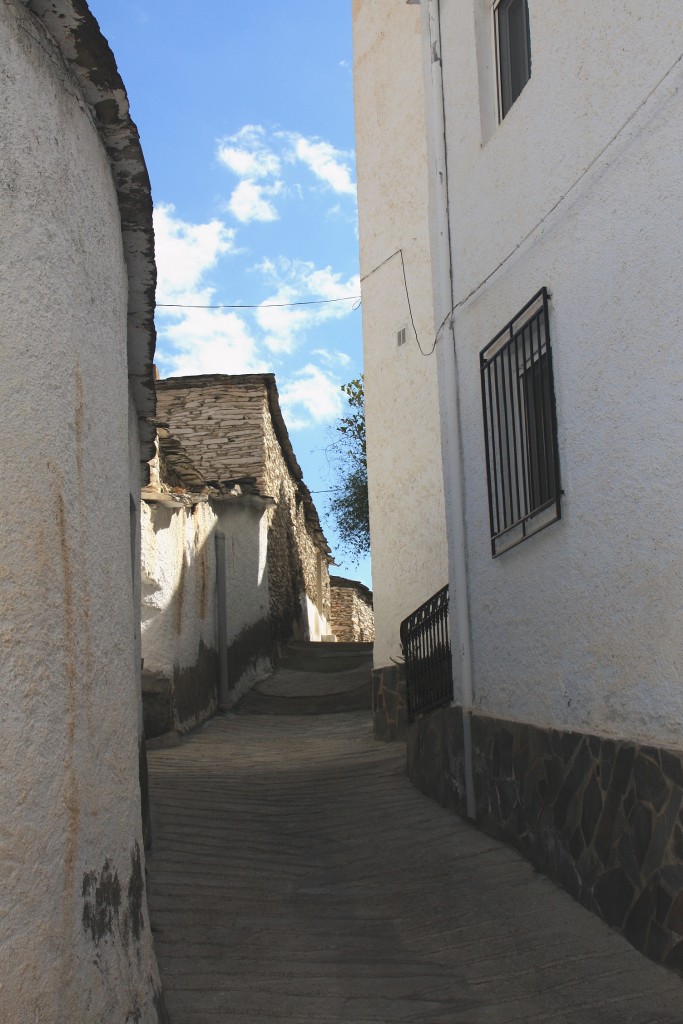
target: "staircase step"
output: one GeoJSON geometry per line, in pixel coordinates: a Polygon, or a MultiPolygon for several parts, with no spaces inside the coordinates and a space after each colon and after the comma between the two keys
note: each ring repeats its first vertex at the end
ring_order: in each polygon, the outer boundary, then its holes
{"type": "Polygon", "coordinates": [[[285,650],[298,653],[305,652],[313,654],[317,657],[332,657],[347,654],[359,657],[364,656],[369,657],[373,653],[373,642],[326,642],[304,641],[289,641],[285,650]]]}

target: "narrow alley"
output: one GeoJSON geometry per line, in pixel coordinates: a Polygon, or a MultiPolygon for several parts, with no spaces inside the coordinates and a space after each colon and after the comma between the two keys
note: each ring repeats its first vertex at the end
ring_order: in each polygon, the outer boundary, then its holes
{"type": "Polygon", "coordinates": [[[149,752],[155,835],[148,864],[151,923],[171,1024],[256,1024],[267,1021],[450,1024],[541,1024],[682,1024],[683,979],[647,959],[504,845],[490,839],[417,792],[406,779],[404,744],[380,744],[371,735],[366,667],[329,672],[284,669],[257,686],[234,713],[216,717],[177,746],[149,752]]]}

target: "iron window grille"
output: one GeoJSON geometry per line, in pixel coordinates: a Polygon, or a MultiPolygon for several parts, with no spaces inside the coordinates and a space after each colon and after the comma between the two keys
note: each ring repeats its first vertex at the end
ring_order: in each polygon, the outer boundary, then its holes
{"type": "Polygon", "coordinates": [[[492,555],[495,557],[561,518],[559,462],[547,291],[544,287],[480,353],[480,359],[492,555]]]}
{"type": "Polygon", "coordinates": [[[500,120],[504,118],[530,78],[531,70],[531,53],[528,6],[528,0],[500,0],[496,3],[494,11],[500,120]]]}

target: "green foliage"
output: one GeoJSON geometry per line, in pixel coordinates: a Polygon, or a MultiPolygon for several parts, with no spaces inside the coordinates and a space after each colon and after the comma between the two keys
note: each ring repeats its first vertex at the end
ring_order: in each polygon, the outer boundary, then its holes
{"type": "Polygon", "coordinates": [[[362,376],[342,386],[342,390],[347,397],[348,413],[341,418],[335,429],[339,436],[331,447],[334,466],[339,482],[335,489],[335,496],[330,500],[329,510],[335,521],[342,543],[355,561],[370,551],[369,515],[364,400],[364,380],[362,376]]]}

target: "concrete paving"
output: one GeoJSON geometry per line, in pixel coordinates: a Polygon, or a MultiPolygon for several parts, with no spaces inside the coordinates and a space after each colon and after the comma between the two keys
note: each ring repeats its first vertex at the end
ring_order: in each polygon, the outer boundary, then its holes
{"type": "Polygon", "coordinates": [[[493,841],[414,790],[405,776],[405,747],[373,741],[367,699],[352,672],[340,673],[334,686],[327,671],[319,688],[310,672],[296,679],[291,669],[258,688],[236,712],[216,719],[174,748],[149,752],[155,834],[148,879],[154,940],[172,1024],[265,1024],[269,1022],[386,1024],[683,1024],[683,979],[651,963],[508,848],[493,841]]]}

